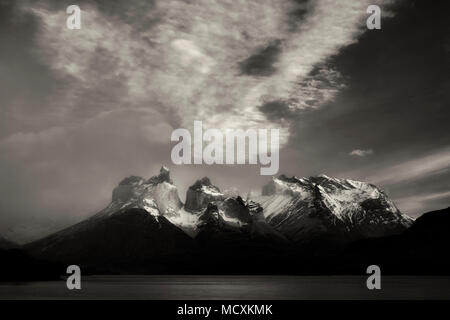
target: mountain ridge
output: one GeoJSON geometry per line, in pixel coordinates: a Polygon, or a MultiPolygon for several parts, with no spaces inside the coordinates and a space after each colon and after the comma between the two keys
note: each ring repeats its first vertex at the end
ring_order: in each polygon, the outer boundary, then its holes
{"type": "Polygon", "coordinates": [[[176,269],[181,265],[187,266],[183,272],[208,272],[219,265],[219,270],[266,270],[282,253],[288,261],[291,255],[300,256],[314,248],[315,255],[328,255],[331,248],[340,248],[352,241],[380,235],[385,236],[403,232],[412,221],[401,214],[389,198],[375,186],[366,183],[323,176],[297,179],[284,176],[275,177],[263,188],[260,196],[250,196],[244,199],[235,192],[225,195],[207,177],[197,180],[187,191],[186,204],[181,203],[177,188],[170,177],[170,170],[163,166],[158,174],[148,179],[132,176],[123,179],[113,191],[111,201],[106,208],[84,221],[29,244],[23,247],[34,256],[54,261],[81,264],[93,272],[148,272],[153,273],[176,269]],[[305,224],[305,221],[315,221],[312,225],[305,224]],[[380,219],[367,218],[380,215],[380,219]],[[261,265],[260,260],[265,261],[265,266],[261,265]]]}
{"type": "Polygon", "coordinates": [[[296,242],[301,242],[312,237],[319,237],[326,233],[338,237],[349,237],[349,241],[359,239],[357,238],[384,236],[401,232],[409,227],[413,220],[400,212],[384,192],[372,184],[348,179],[331,178],[325,175],[307,178],[288,177],[281,175],[277,178],[273,177],[271,181],[263,187],[261,195],[251,196],[253,200],[260,203],[264,209],[266,219],[270,224],[296,242]]]}

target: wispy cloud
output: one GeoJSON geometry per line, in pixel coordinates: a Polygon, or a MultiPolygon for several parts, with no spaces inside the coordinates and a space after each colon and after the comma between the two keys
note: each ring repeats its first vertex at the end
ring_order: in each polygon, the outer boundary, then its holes
{"type": "MultiPolygon", "coordinates": [[[[82,6],[83,29],[75,31],[64,28],[66,15],[42,7],[34,7],[32,11],[42,19],[43,27],[40,39],[41,58],[57,72],[74,79],[73,86],[58,99],[59,116],[64,118],[74,114],[91,114],[77,105],[77,98],[89,91],[102,103],[96,92],[102,92],[102,87],[114,85],[121,89],[121,94],[104,108],[124,108],[137,105],[155,109],[169,110],[173,118],[181,119],[180,125],[190,127],[195,119],[203,119],[205,127],[224,128],[272,127],[280,125],[265,114],[259,106],[272,101],[285,101],[291,113],[301,109],[318,108],[339,90],[338,75],[332,68],[320,68],[316,75],[309,75],[313,70],[344,47],[356,41],[364,29],[367,6],[374,1],[342,1],[318,0],[306,5],[302,2],[262,0],[243,1],[205,0],[191,2],[167,0],[148,4],[148,13],[138,15],[131,21],[105,15],[94,6],[82,6]],[[302,9],[305,13],[300,21],[294,19],[291,13],[302,9]],[[141,27],[146,20],[157,21],[145,30],[141,27]]],[[[146,1],[137,1],[140,12],[144,10],[146,1]]],[[[288,138],[285,131],[284,142],[288,138]]],[[[375,1],[380,4],[387,1],[375,1]]]]}
{"type": "Polygon", "coordinates": [[[419,214],[424,213],[425,210],[441,209],[450,205],[450,191],[444,191],[442,192],[438,192],[426,194],[417,195],[406,197],[401,198],[394,200],[402,212],[419,214]],[[437,207],[436,203],[440,203],[442,200],[442,205],[437,207]],[[435,206],[434,208],[430,208],[430,204],[434,204],[435,206]]]}
{"type": "Polygon", "coordinates": [[[446,148],[446,149],[437,150],[432,153],[410,160],[402,162],[382,170],[378,169],[376,173],[369,177],[369,181],[386,185],[399,183],[411,180],[417,180],[421,178],[442,172],[450,169],[450,150],[446,148]]]}
{"type": "Polygon", "coordinates": [[[349,152],[350,157],[351,156],[353,156],[364,157],[372,155],[375,152],[371,149],[362,150],[360,149],[356,149],[349,152]]]}
{"type": "Polygon", "coordinates": [[[384,155],[378,151],[379,157],[376,162],[367,164],[367,166],[340,173],[339,176],[348,178],[349,177],[373,183],[387,191],[401,211],[413,217],[415,217],[427,211],[438,209],[449,206],[450,202],[449,184],[450,168],[450,149],[446,147],[416,155],[412,160],[410,154],[405,155],[395,154],[384,155]],[[383,157],[385,157],[385,161],[380,161],[383,157]]]}
{"type": "MultiPolygon", "coordinates": [[[[365,29],[366,8],[370,3],[382,4],[391,1],[315,0],[203,0],[193,1],[171,0],[132,0],[113,4],[108,1],[81,1],[82,30],[67,30],[65,8],[58,1],[48,0],[33,1],[24,0],[14,2],[14,10],[24,13],[23,45],[12,47],[28,53],[17,62],[32,61],[39,69],[16,68],[15,75],[24,76],[16,81],[19,94],[13,97],[14,105],[0,106],[8,111],[8,129],[0,140],[0,162],[2,199],[0,205],[2,225],[28,223],[31,211],[45,225],[51,220],[69,221],[66,217],[91,212],[109,200],[111,189],[120,177],[129,174],[141,174],[146,176],[170,155],[170,131],[179,126],[190,128],[195,120],[202,120],[205,127],[238,129],[283,127],[281,143],[288,141],[290,120],[302,110],[321,108],[325,102],[332,100],[343,86],[342,75],[327,61],[343,48],[356,42],[365,29]],[[25,96],[28,91],[34,92],[39,100],[25,96]]],[[[8,65],[11,59],[7,57],[4,64],[8,65]]],[[[12,36],[10,44],[17,40],[12,36]]]]}

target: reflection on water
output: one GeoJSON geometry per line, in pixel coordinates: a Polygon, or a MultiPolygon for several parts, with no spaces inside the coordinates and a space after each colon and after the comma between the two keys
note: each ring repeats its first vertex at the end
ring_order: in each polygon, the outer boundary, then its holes
{"type": "Polygon", "coordinates": [[[20,284],[0,284],[0,299],[185,299],[198,300],[217,299],[221,300],[232,299],[245,299],[249,300],[268,299],[278,299],[282,300],[293,299],[450,299],[450,277],[442,277],[386,276],[382,277],[382,290],[368,290],[366,286],[366,277],[352,276],[90,276],[82,277],[82,289],[70,291],[66,288],[65,281],[39,282],[20,284]]]}

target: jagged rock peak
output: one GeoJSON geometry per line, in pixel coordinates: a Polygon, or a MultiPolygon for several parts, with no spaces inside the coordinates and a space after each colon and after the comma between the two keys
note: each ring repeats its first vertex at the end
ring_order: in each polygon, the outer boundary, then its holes
{"type": "Polygon", "coordinates": [[[296,176],[288,177],[283,174],[278,177],[272,177],[272,180],[267,183],[262,189],[262,195],[284,194],[297,195],[306,191],[316,191],[317,187],[320,192],[334,192],[337,190],[343,190],[358,189],[366,191],[370,191],[374,190],[378,193],[383,194],[383,191],[378,188],[374,185],[369,183],[348,179],[343,179],[332,177],[322,174],[318,176],[312,176],[308,178],[297,178],[296,176]]]}
{"type": "Polygon", "coordinates": [[[170,177],[170,171],[167,167],[163,166],[162,166],[158,175],[151,177],[148,181],[148,183],[154,184],[158,184],[163,182],[167,182],[171,184],[173,184],[173,183],[170,177]]]}
{"type": "Polygon", "coordinates": [[[340,234],[349,234],[353,237],[377,237],[401,232],[411,224],[411,219],[407,216],[402,214],[395,205],[383,191],[376,186],[367,182],[331,177],[322,175],[299,179],[295,177],[289,178],[283,175],[277,178],[273,178],[268,184],[264,186],[260,197],[256,196],[252,198],[261,204],[268,222],[287,234],[292,239],[308,238],[312,235],[321,234],[323,230],[340,234]]]}
{"type": "Polygon", "coordinates": [[[276,177],[272,177],[272,178],[267,184],[263,186],[262,191],[262,195],[266,196],[269,195],[284,193],[292,194],[293,190],[292,186],[294,186],[298,184],[301,180],[297,179],[294,175],[291,179],[282,173],[278,178],[276,177]]]}
{"type": "Polygon", "coordinates": [[[298,183],[302,181],[295,176],[293,176],[290,178],[283,174],[282,174],[276,179],[291,183],[298,183]]]}
{"type": "Polygon", "coordinates": [[[137,176],[130,176],[125,178],[118,184],[121,186],[132,186],[141,185],[145,180],[144,178],[137,176]]]}
{"type": "Polygon", "coordinates": [[[190,189],[196,190],[200,189],[204,186],[215,188],[218,192],[220,192],[219,188],[213,185],[208,177],[203,177],[195,182],[191,187],[190,185],[190,189]]]}
{"type": "Polygon", "coordinates": [[[224,215],[230,218],[236,218],[245,223],[249,223],[252,219],[252,214],[256,212],[250,213],[250,209],[246,202],[239,196],[237,197],[227,198],[220,204],[219,208],[223,211],[224,215]]]}
{"type": "Polygon", "coordinates": [[[328,176],[324,174],[321,174],[317,176],[312,176],[308,178],[302,177],[304,178],[299,178],[295,176],[289,177],[284,174],[281,174],[278,178],[274,177],[273,176],[273,180],[279,180],[290,183],[302,184],[311,182],[316,184],[319,183],[326,181],[330,181],[339,182],[345,181],[348,179],[341,179],[328,176]]]}
{"type": "Polygon", "coordinates": [[[220,230],[225,224],[225,222],[219,213],[219,210],[217,205],[210,202],[202,215],[201,215],[199,219],[199,223],[198,227],[201,229],[208,229],[216,231],[220,230]]]}
{"type": "Polygon", "coordinates": [[[170,184],[174,184],[170,178],[170,172],[168,168],[163,165],[160,170],[159,174],[152,177],[146,181],[144,178],[137,176],[131,176],[124,178],[114,190],[113,189],[112,200],[113,202],[117,201],[124,202],[133,200],[137,200],[138,197],[142,197],[147,192],[149,187],[158,185],[161,183],[166,182],[170,184]]]}
{"type": "Polygon", "coordinates": [[[196,181],[187,191],[185,208],[190,211],[195,211],[200,210],[206,208],[209,202],[215,201],[224,200],[225,196],[221,193],[219,188],[213,185],[208,177],[204,177],[196,181]]]}

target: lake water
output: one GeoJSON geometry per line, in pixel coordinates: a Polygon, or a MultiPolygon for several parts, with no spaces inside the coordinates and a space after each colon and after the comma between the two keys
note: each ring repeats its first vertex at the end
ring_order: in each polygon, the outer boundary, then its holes
{"type": "Polygon", "coordinates": [[[382,290],[368,290],[366,286],[366,277],[352,276],[175,276],[88,276],[82,277],[82,290],[67,290],[65,281],[35,282],[19,284],[7,283],[0,284],[0,299],[172,299],[207,300],[212,299],[225,300],[234,299],[257,300],[272,299],[276,300],[303,299],[450,299],[450,277],[383,276],[381,281],[382,285],[382,290]]]}

